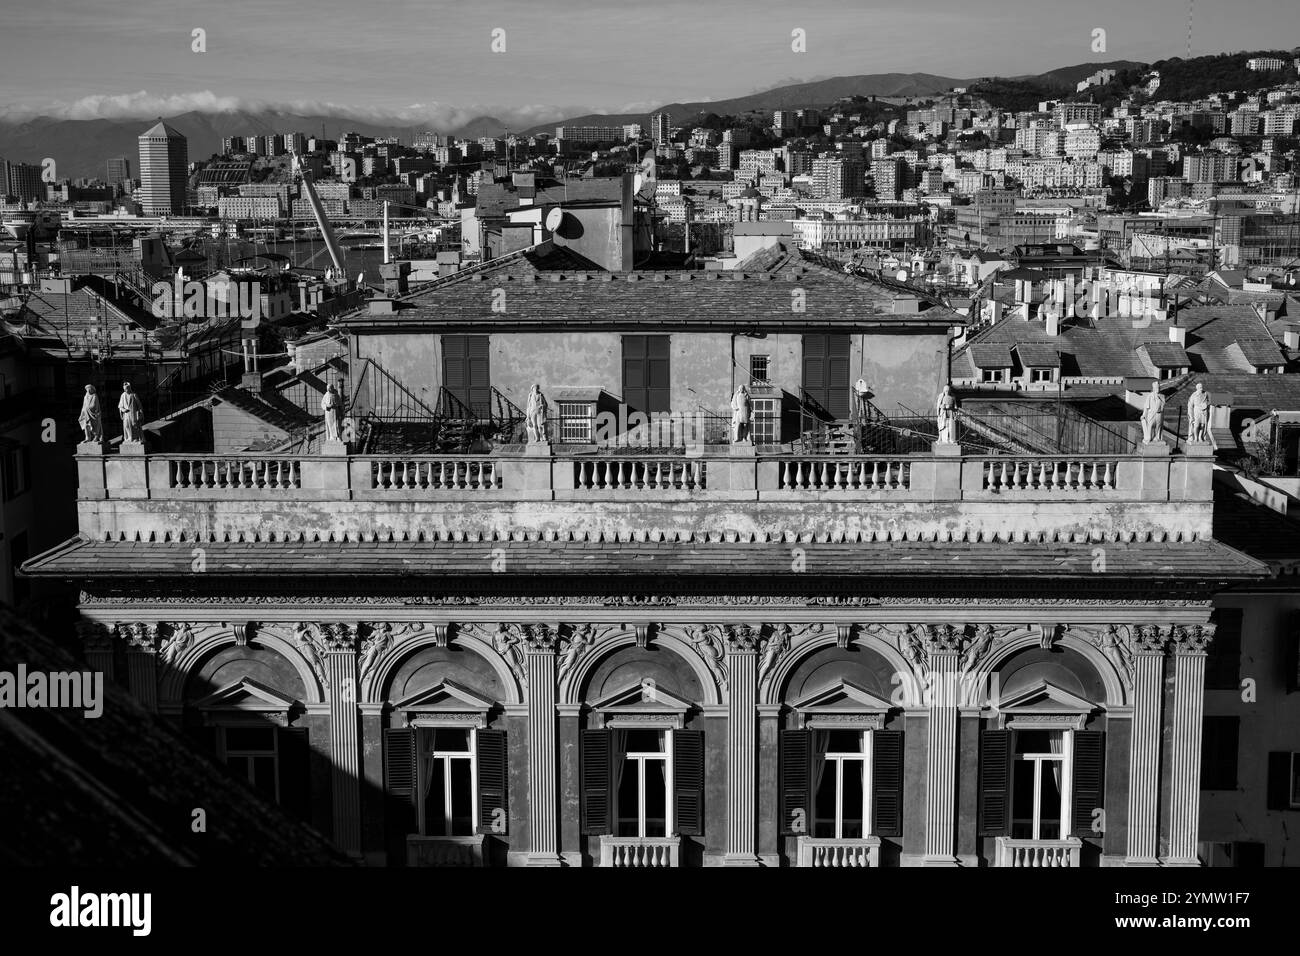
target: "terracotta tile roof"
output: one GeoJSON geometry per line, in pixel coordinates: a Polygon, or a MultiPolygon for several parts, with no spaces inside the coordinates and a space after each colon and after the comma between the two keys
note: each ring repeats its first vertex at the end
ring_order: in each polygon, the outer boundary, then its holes
{"type": "MultiPolygon", "coordinates": [[[[789,548],[783,544],[761,543],[534,541],[307,541],[250,543],[246,541],[203,542],[209,576],[344,577],[472,577],[490,566],[497,549],[505,549],[508,576],[537,576],[586,582],[597,576],[686,578],[721,577],[789,579],[789,548]]],[[[1091,574],[1096,543],[898,542],[803,543],[808,569],[821,576],[855,578],[901,578],[1020,577],[1039,579],[1073,579],[1091,574]]],[[[31,575],[78,578],[190,577],[194,541],[90,541],[75,539],[24,564],[23,571],[31,575]]],[[[1242,580],[1264,576],[1265,566],[1216,541],[1183,543],[1106,543],[1107,577],[1123,578],[1242,580]]]]}

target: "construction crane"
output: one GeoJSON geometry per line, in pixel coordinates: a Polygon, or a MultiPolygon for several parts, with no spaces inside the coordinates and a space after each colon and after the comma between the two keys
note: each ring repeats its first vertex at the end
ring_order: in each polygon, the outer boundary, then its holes
{"type": "Polygon", "coordinates": [[[333,264],[335,272],[339,279],[346,281],[346,270],[342,250],[335,237],[328,218],[325,214],[320,200],[315,190],[310,172],[295,150],[291,152],[293,167],[301,177],[303,185],[303,192],[310,206],[333,264]]]}

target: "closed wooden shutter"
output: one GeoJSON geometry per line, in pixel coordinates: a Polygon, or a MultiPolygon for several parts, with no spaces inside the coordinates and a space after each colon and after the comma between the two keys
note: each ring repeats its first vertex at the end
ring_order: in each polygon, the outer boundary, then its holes
{"type": "Polygon", "coordinates": [[[584,834],[608,834],[612,831],[611,758],[612,736],[611,731],[600,729],[581,730],[580,739],[581,763],[581,829],[584,834]]]}
{"type": "Polygon", "coordinates": [[[981,735],[980,770],[980,789],[978,815],[978,834],[985,836],[1007,836],[1010,831],[1011,732],[1003,730],[986,730],[981,735]]]}
{"type": "Polygon", "coordinates": [[[850,337],[846,334],[807,334],[802,337],[803,349],[802,385],[805,399],[819,417],[833,419],[847,419],[850,413],[849,372],[850,337]]]}
{"type": "Polygon", "coordinates": [[[1290,802],[1292,781],[1292,754],[1288,751],[1275,751],[1268,754],[1267,805],[1268,810],[1292,810],[1290,802]]]}
{"type": "Polygon", "coordinates": [[[491,412],[491,391],[489,357],[489,337],[485,335],[442,335],[444,373],[443,384],[456,400],[470,409],[474,416],[481,419],[489,419],[491,412]]]}
{"type": "Polygon", "coordinates": [[[1104,802],[1104,733],[1088,731],[1075,731],[1073,743],[1072,820],[1073,834],[1080,837],[1093,835],[1093,815],[1095,810],[1102,807],[1104,802]]]}
{"type": "Polygon", "coordinates": [[[671,411],[670,368],[670,337],[666,335],[623,335],[622,342],[623,401],[630,412],[637,411],[648,413],[671,411]]]}
{"type": "Polygon", "coordinates": [[[1215,611],[1216,632],[1208,648],[1206,667],[1205,688],[1211,690],[1236,690],[1239,685],[1243,610],[1239,608],[1220,608],[1215,611]]]}
{"type": "Polygon", "coordinates": [[[704,756],[704,734],[698,731],[673,731],[674,813],[676,829],[679,834],[697,836],[703,834],[704,756]]]}
{"type": "Polygon", "coordinates": [[[880,731],[872,732],[872,833],[877,836],[900,836],[902,831],[903,751],[903,735],[901,731],[880,731]]]}
{"type": "Polygon", "coordinates": [[[416,753],[416,730],[406,728],[393,728],[384,731],[384,776],[386,796],[386,825],[391,847],[419,828],[416,810],[418,763],[416,753]]]}
{"type": "Polygon", "coordinates": [[[309,736],[307,728],[279,728],[278,733],[278,766],[280,805],[291,814],[305,820],[310,820],[311,781],[309,736]]]}
{"type": "Polygon", "coordinates": [[[801,730],[784,730],[780,734],[779,761],[781,829],[782,834],[811,835],[812,796],[811,792],[813,736],[811,731],[801,730]]]}
{"type": "Polygon", "coordinates": [[[477,734],[477,761],[479,812],[479,833],[504,834],[508,832],[508,758],[506,735],[503,731],[479,730],[477,734]]]}
{"type": "Polygon", "coordinates": [[[1206,716],[1203,721],[1201,790],[1236,790],[1238,785],[1239,716],[1206,716]]]}

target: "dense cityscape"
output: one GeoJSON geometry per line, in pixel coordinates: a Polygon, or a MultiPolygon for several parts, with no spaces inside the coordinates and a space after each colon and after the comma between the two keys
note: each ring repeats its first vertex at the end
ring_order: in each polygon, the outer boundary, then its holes
{"type": "MultiPolygon", "coordinates": [[[[181,131],[183,117],[140,120],[136,150],[116,155],[17,155],[0,135],[0,488],[0,611],[29,669],[103,675],[102,722],[73,709],[13,746],[36,766],[51,752],[157,820],[194,805],[193,780],[257,807],[220,838],[171,827],[137,861],[489,867],[1279,867],[1300,859],[1300,48],[1082,65],[894,95],[858,92],[793,104],[789,88],[749,96],[747,109],[590,114],[513,132],[495,121],[460,130],[221,128],[220,144],[181,131]],[[175,782],[135,795],[122,767],[175,761],[175,782]]],[[[0,855],[24,863],[58,862],[74,851],[33,827],[0,855]]],[[[23,800],[91,819],[98,807],[35,775],[23,800]]],[[[124,852],[106,828],[77,835],[75,862],[101,865],[124,852]]],[[[0,682],[0,707],[57,707],[23,685],[0,682]]]]}

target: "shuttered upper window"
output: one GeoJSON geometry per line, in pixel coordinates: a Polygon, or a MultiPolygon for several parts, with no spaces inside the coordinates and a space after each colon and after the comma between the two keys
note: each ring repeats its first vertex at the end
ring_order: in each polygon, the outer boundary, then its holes
{"type": "Polygon", "coordinates": [[[630,412],[639,411],[648,414],[671,411],[670,368],[670,337],[666,335],[623,335],[622,340],[622,375],[623,400],[630,412]]]}

